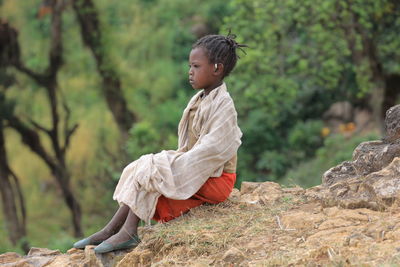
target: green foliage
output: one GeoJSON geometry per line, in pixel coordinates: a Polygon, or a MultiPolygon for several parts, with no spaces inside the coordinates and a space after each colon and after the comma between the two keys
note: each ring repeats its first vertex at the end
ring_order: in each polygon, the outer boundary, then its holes
{"type": "Polygon", "coordinates": [[[72,247],[73,243],[77,242],[76,241],[76,239],[65,233],[61,233],[63,232],[59,233],[58,232],[57,236],[53,236],[49,241],[47,247],[49,247],[53,249],[57,249],[64,253],[72,247]]]}
{"type": "Polygon", "coordinates": [[[360,143],[378,139],[378,135],[371,133],[366,135],[356,136],[349,138],[339,134],[328,136],[324,141],[324,145],[316,151],[316,157],[301,163],[290,170],[280,182],[286,185],[299,185],[306,188],[320,184],[323,173],[333,166],[335,166],[344,161],[348,161],[352,159],[352,154],[354,150],[360,143]]]}
{"type": "Polygon", "coordinates": [[[12,115],[14,111],[15,103],[14,101],[9,101],[7,100],[4,92],[2,91],[0,91],[0,119],[6,118],[11,116],[12,115]]]}
{"type": "MultiPolygon", "coordinates": [[[[58,75],[58,84],[71,111],[71,124],[76,122],[80,125],[72,137],[66,165],[71,166],[72,183],[83,210],[83,227],[86,233],[93,233],[102,227],[115,211],[115,204],[112,200],[113,188],[124,166],[145,153],[154,153],[164,149],[175,149],[177,145],[177,126],[183,110],[193,92],[187,80],[187,62],[192,43],[197,39],[191,28],[200,25],[213,32],[218,30],[227,11],[224,0],[208,1],[161,0],[145,1],[141,0],[112,2],[104,0],[93,1],[99,10],[99,18],[103,36],[101,48],[109,55],[103,67],[121,76],[122,87],[130,107],[140,120],[130,131],[131,136],[126,144],[121,144],[118,131],[101,92],[101,82],[93,55],[83,44],[78,23],[72,8],[68,7],[63,13],[63,33],[64,64],[58,75]],[[121,152],[121,146],[128,152],[128,159],[121,152]]],[[[28,239],[33,246],[66,249],[72,245],[70,216],[46,167],[21,144],[19,137],[13,131],[6,129],[6,136],[10,163],[20,178],[23,188],[31,188],[25,191],[28,215],[28,239]],[[59,211],[54,216],[54,206],[59,211]]],[[[40,3],[33,1],[23,5],[11,0],[3,0],[1,4],[1,16],[17,29],[22,59],[27,67],[41,73],[48,67],[51,14],[38,19],[37,14],[40,3]]],[[[46,128],[50,123],[49,108],[43,90],[27,76],[13,69],[7,69],[16,81],[6,79],[5,72],[0,75],[1,81],[7,89],[7,103],[15,103],[14,112],[23,118],[32,118],[46,128]]],[[[0,243],[1,251],[19,250],[8,243],[5,237],[0,243]]],[[[2,237],[7,235],[6,231],[1,231],[2,237]]],[[[7,106],[1,105],[2,110],[7,106]]]]}
{"type": "Polygon", "coordinates": [[[320,134],[323,127],[322,121],[316,120],[312,120],[304,122],[299,122],[295,124],[289,134],[288,138],[288,142],[290,149],[299,153],[298,156],[299,159],[303,158],[307,158],[313,156],[316,149],[322,145],[322,138],[320,134]]]}
{"type": "Polygon", "coordinates": [[[398,33],[400,24],[399,16],[395,16],[400,7],[395,0],[358,0],[349,2],[342,0],[327,1],[323,0],[288,1],[236,0],[231,2],[230,15],[226,17],[221,32],[226,32],[227,28],[234,24],[233,30],[238,36],[238,41],[249,45],[246,56],[242,57],[236,70],[230,78],[230,88],[236,101],[240,124],[244,133],[243,144],[240,153],[240,160],[246,170],[240,169],[240,175],[251,180],[278,179],[287,169],[300,161],[310,158],[322,143],[318,131],[321,124],[307,122],[319,120],[332,103],[343,100],[359,102],[358,98],[366,96],[371,90],[383,86],[372,81],[370,56],[367,51],[370,44],[377,49],[377,58],[385,72],[398,71],[398,64],[395,63],[400,54],[398,33]]]}
{"type": "Polygon", "coordinates": [[[138,159],[141,155],[145,154],[154,153],[156,152],[159,146],[160,139],[160,135],[158,135],[155,129],[147,122],[138,122],[130,131],[130,138],[127,144],[127,149],[133,160],[138,159]]]}

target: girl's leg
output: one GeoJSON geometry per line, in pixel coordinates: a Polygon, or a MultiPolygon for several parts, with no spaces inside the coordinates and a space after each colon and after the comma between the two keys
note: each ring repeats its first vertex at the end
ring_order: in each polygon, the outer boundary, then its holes
{"type": "Polygon", "coordinates": [[[93,242],[101,242],[107,239],[119,231],[122,225],[123,225],[127,218],[128,214],[130,210],[128,206],[123,204],[116,212],[112,218],[104,228],[89,237],[92,243],[93,242]]]}
{"type": "Polygon", "coordinates": [[[135,215],[130,209],[127,217],[122,227],[120,227],[119,232],[107,239],[106,242],[107,243],[111,245],[116,245],[134,239],[132,238],[137,238],[137,230],[140,219],[137,215],[135,215]]]}

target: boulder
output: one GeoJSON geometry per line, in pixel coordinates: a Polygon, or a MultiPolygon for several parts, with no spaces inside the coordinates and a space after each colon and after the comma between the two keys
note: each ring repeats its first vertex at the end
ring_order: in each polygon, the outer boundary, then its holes
{"type": "Polygon", "coordinates": [[[260,183],[254,182],[243,182],[241,186],[239,202],[250,204],[263,204],[267,205],[275,203],[274,202],[282,197],[283,193],[282,189],[279,184],[272,182],[264,182],[260,183]]]}
{"type": "Polygon", "coordinates": [[[256,188],[260,186],[260,183],[256,182],[242,182],[241,185],[240,194],[242,195],[252,193],[256,188]]]}
{"type": "Polygon", "coordinates": [[[390,108],[386,113],[385,122],[386,135],[384,139],[383,140],[388,143],[390,143],[400,139],[400,126],[399,122],[400,114],[400,104],[390,108]]]}
{"type": "Polygon", "coordinates": [[[8,253],[0,254],[0,265],[2,266],[8,264],[10,264],[14,262],[18,262],[21,258],[22,260],[22,256],[17,253],[13,252],[6,252],[8,253]]]}
{"type": "Polygon", "coordinates": [[[391,108],[387,111],[385,121],[387,133],[383,140],[364,142],[357,146],[353,153],[353,157],[352,161],[346,161],[330,169],[324,173],[322,180],[322,185],[308,190],[305,195],[309,198],[320,200],[324,206],[338,206],[346,208],[367,208],[375,210],[380,210],[388,208],[398,201],[400,194],[400,104],[391,108]]]}
{"type": "Polygon", "coordinates": [[[234,264],[238,264],[242,262],[245,258],[245,256],[243,252],[242,252],[238,249],[234,247],[233,247],[224,253],[222,260],[226,263],[234,264]]]}
{"type": "Polygon", "coordinates": [[[333,167],[324,173],[323,176],[322,181],[325,186],[329,186],[344,180],[347,180],[356,177],[356,171],[353,165],[353,162],[347,161],[345,161],[337,166],[333,167]]]}
{"type": "Polygon", "coordinates": [[[364,176],[382,169],[392,162],[395,157],[400,157],[400,142],[391,144],[386,143],[382,141],[371,141],[362,143],[353,151],[353,159],[352,164],[358,176],[364,176]]]}
{"type": "Polygon", "coordinates": [[[355,208],[367,208],[375,210],[382,210],[391,206],[396,200],[400,194],[400,157],[397,157],[386,167],[379,171],[371,173],[367,176],[357,177],[341,181],[318,191],[316,199],[317,198],[322,201],[324,206],[337,206],[354,209],[355,208]]]}
{"type": "Polygon", "coordinates": [[[26,256],[22,256],[16,253],[6,253],[0,255],[0,266],[19,267],[56,267],[60,266],[73,267],[112,267],[117,266],[118,262],[121,261],[130,250],[117,251],[103,254],[94,254],[94,246],[85,246],[87,247],[83,250],[73,248],[67,251],[67,253],[63,254],[58,250],[52,250],[45,248],[31,248],[26,256]]]}

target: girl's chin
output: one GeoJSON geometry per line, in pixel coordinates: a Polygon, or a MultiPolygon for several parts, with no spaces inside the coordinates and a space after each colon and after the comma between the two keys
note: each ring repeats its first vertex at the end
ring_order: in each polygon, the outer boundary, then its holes
{"type": "Polygon", "coordinates": [[[201,88],[200,88],[193,84],[191,84],[191,85],[193,89],[198,90],[203,89],[201,88]]]}

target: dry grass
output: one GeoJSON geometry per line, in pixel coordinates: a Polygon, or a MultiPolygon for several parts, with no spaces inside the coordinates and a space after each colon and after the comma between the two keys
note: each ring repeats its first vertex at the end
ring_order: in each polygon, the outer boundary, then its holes
{"type": "MultiPolygon", "coordinates": [[[[143,243],[139,248],[152,250],[155,256],[151,261],[157,265],[184,265],[190,263],[204,263],[205,265],[222,264],[221,260],[226,252],[233,247],[237,248],[247,255],[252,254],[256,259],[259,248],[266,247],[270,244],[275,233],[289,230],[291,229],[283,229],[276,223],[276,217],[294,204],[283,201],[279,206],[273,207],[258,205],[250,205],[228,201],[217,205],[206,205],[193,209],[187,214],[168,223],[156,225],[157,226],[142,229],[143,243]]],[[[263,250],[261,256],[266,252],[263,250]]]]}
{"type": "MultiPolygon", "coordinates": [[[[335,215],[330,215],[317,203],[304,202],[303,197],[293,196],[282,198],[272,205],[252,205],[228,201],[217,205],[202,206],[194,209],[187,214],[168,223],[141,228],[142,243],[135,251],[139,258],[140,265],[163,266],[400,266],[400,256],[396,248],[400,249],[400,242],[396,238],[396,229],[400,227],[400,216],[393,217],[393,211],[387,212],[381,212],[371,211],[372,219],[353,223],[349,226],[339,227],[326,230],[322,230],[322,224],[307,223],[307,218],[299,218],[299,220],[305,219],[304,226],[297,229],[285,224],[283,217],[303,211],[323,217],[323,222],[334,221],[345,213],[340,212],[335,215]],[[338,240],[328,241],[335,233],[330,233],[337,228],[342,230],[351,237],[356,232],[365,237],[370,233],[377,237],[358,241],[350,241],[350,245],[345,243],[342,235],[338,235],[338,240]],[[391,238],[385,239],[381,238],[375,233],[381,231],[382,227],[392,229],[391,238]],[[321,235],[321,242],[311,240],[315,233],[321,235]]],[[[359,210],[350,210],[357,214],[362,214],[369,211],[359,210]]]]}

